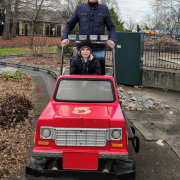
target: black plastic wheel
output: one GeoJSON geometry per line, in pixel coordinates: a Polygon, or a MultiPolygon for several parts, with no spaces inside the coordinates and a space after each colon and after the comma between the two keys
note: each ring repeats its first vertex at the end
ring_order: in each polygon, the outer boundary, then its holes
{"type": "Polygon", "coordinates": [[[114,172],[123,173],[127,173],[131,171],[134,171],[135,169],[135,163],[133,159],[129,159],[125,160],[119,159],[120,160],[115,160],[113,161],[112,170],[114,172]]]}
{"type": "Polygon", "coordinates": [[[32,158],[28,161],[27,166],[33,168],[33,169],[37,169],[40,170],[45,169],[47,160],[48,160],[48,158],[40,157],[34,157],[36,158],[32,157],[30,157],[32,158]]]}

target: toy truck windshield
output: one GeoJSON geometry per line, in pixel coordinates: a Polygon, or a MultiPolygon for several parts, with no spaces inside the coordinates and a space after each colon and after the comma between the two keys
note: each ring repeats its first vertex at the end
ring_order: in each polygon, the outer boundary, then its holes
{"type": "Polygon", "coordinates": [[[101,103],[108,102],[114,102],[115,100],[115,95],[112,81],[109,79],[83,79],[65,78],[61,78],[58,82],[56,88],[54,96],[54,100],[56,101],[67,102],[103,102],[101,103]]]}

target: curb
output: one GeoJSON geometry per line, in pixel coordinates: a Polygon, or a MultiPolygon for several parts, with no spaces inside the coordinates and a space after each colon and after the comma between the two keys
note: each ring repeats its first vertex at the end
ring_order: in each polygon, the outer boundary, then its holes
{"type": "Polygon", "coordinates": [[[0,61],[0,65],[2,65],[7,66],[5,65],[17,66],[19,68],[24,67],[34,69],[32,70],[37,71],[41,70],[47,72],[47,74],[51,74],[53,77],[54,78],[56,79],[58,75],[53,71],[48,69],[35,66],[25,65],[13,63],[0,61]]]}
{"type": "MultiPolygon", "coordinates": [[[[16,55],[6,55],[0,56],[0,59],[8,58],[12,58],[25,57],[30,57],[33,55],[31,54],[20,54],[16,55]]],[[[61,53],[44,53],[43,56],[48,56],[61,55],[61,53]]]]}

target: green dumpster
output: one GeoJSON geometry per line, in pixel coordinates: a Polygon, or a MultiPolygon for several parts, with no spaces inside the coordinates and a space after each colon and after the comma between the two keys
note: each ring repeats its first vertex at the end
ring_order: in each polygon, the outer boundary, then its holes
{"type": "Polygon", "coordinates": [[[140,33],[126,32],[117,32],[117,41],[115,47],[115,55],[116,83],[120,83],[122,84],[138,86],[142,84],[142,72],[143,54],[144,38],[144,34],[140,33]]]}

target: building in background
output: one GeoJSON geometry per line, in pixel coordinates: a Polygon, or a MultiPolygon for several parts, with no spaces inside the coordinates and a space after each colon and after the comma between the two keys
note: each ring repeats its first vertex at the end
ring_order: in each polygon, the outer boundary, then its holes
{"type": "MultiPolygon", "coordinates": [[[[62,16],[58,15],[57,17],[57,12],[53,12],[52,10],[52,13],[50,13],[40,16],[36,25],[35,31],[35,35],[40,36],[61,36],[63,30],[65,26],[65,23],[62,22],[62,16]]],[[[32,31],[32,24],[30,19],[26,17],[20,16],[18,18],[18,24],[17,35],[21,35],[26,36],[31,35],[32,31]]]]}

